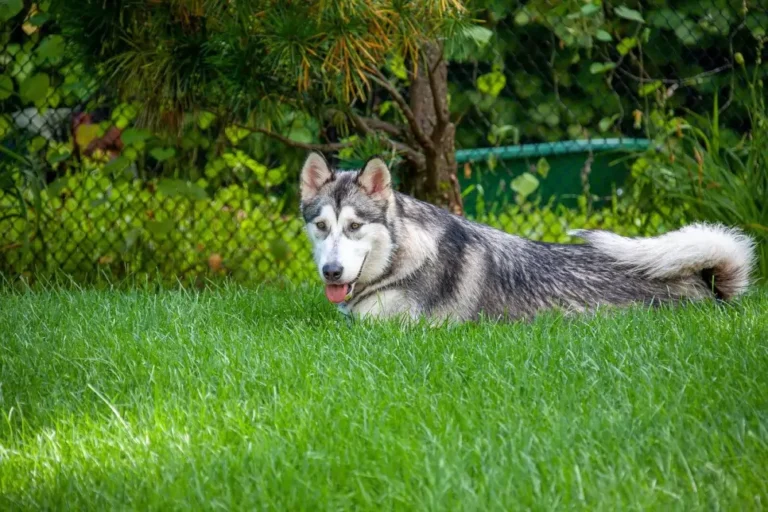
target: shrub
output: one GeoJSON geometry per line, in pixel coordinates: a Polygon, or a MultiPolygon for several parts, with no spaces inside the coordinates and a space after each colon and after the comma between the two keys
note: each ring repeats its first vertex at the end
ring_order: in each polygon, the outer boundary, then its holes
{"type": "MultiPolygon", "coordinates": [[[[80,280],[91,279],[101,273],[117,276],[160,276],[164,282],[229,275],[240,281],[253,282],[314,279],[315,274],[308,240],[303,232],[303,222],[295,213],[287,214],[277,200],[267,198],[236,184],[218,188],[209,198],[204,192],[202,179],[196,183],[168,180],[113,180],[102,169],[72,174],[43,190],[36,200],[30,188],[24,191],[27,203],[37,205],[22,216],[17,196],[11,193],[0,193],[0,263],[0,272],[10,275],[45,276],[61,272],[80,280]]],[[[659,213],[649,215],[615,201],[611,207],[589,212],[586,206],[572,211],[560,206],[514,205],[497,214],[482,215],[477,220],[503,230],[537,240],[553,242],[572,242],[566,230],[580,228],[604,228],[628,235],[654,234],[670,228],[659,213]]]]}
{"type": "MultiPolygon", "coordinates": [[[[144,182],[138,180],[112,181],[98,171],[71,175],[53,189],[43,190],[40,199],[41,209],[31,211],[28,220],[21,216],[0,221],[0,249],[4,254],[1,270],[6,273],[51,274],[59,271],[82,279],[102,271],[117,275],[158,274],[168,280],[229,274],[238,279],[264,281],[285,277],[302,279],[311,271],[309,245],[302,232],[302,221],[295,216],[283,215],[279,206],[260,197],[237,185],[221,187],[211,198],[196,199],[171,190],[156,180],[144,182]],[[43,228],[36,233],[27,233],[38,218],[43,228]],[[25,234],[29,234],[29,242],[24,244],[25,234]]],[[[18,201],[10,194],[0,195],[0,208],[7,212],[18,211],[18,201]]]]}

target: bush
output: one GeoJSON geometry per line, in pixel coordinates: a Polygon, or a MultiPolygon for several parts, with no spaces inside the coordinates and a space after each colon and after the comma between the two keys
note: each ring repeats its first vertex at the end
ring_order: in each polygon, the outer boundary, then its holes
{"type": "MultiPolygon", "coordinates": [[[[158,180],[144,182],[136,180],[114,182],[98,171],[87,174],[75,174],[66,178],[54,188],[43,190],[40,199],[41,209],[31,211],[27,220],[21,216],[0,221],[0,249],[4,254],[1,272],[53,274],[59,271],[78,278],[92,277],[97,270],[117,275],[158,274],[168,280],[190,277],[229,275],[242,280],[267,281],[285,277],[296,279],[307,278],[312,271],[309,247],[299,217],[282,215],[278,206],[260,200],[239,185],[221,187],[210,199],[186,197],[158,180]],[[37,220],[41,221],[42,229],[29,233],[37,220]]],[[[0,195],[0,208],[6,212],[18,212],[18,200],[10,194],[0,195]]]]}
{"type": "Polygon", "coordinates": [[[609,230],[624,236],[653,236],[679,227],[678,223],[669,221],[672,216],[662,212],[643,212],[624,203],[614,200],[612,206],[591,210],[584,205],[577,209],[570,209],[561,205],[536,207],[529,204],[511,206],[499,214],[485,214],[477,217],[477,221],[517,235],[539,241],[555,243],[579,243],[580,239],[569,236],[568,231],[578,229],[598,229],[609,230]]]}
{"type": "MultiPolygon", "coordinates": [[[[303,221],[294,214],[284,214],[281,205],[239,185],[230,185],[217,189],[209,199],[200,183],[166,180],[111,180],[102,169],[85,173],[76,173],[58,181],[35,197],[29,188],[23,193],[29,205],[37,204],[24,215],[14,194],[0,193],[0,251],[0,271],[8,275],[46,276],[61,272],[80,280],[92,279],[100,273],[116,276],[160,276],[164,282],[227,275],[244,282],[314,279],[315,274],[309,242],[303,231],[303,221]]],[[[572,242],[566,230],[581,228],[604,228],[628,235],[654,234],[670,228],[660,214],[648,215],[615,201],[611,207],[589,212],[585,206],[577,210],[547,206],[538,207],[529,203],[509,207],[500,213],[481,216],[477,220],[503,230],[537,240],[553,242],[572,242]]]]}
{"type": "MultiPolygon", "coordinates": [[[[721,117],[723,131],[740,134],[749,107],[747,87],[731,80],[738,51],[751,63],[759,39],[764,38],[768,29],[768,15],[762,3],[733,0],[672,2],[668,0],[607,2],[578,0],[510,2],[475,0],[470,3],[473,16],[483,20],[493,34],[489,44],[452,64],[451,107],[462,121],[457,128],[458,147],[467,148],[594,137],[645,136],[640,120],[647,112],[648,103],[659,94],[667,95],[667,107],[679,111],[685,108],[700,109],[718,94],[730,94],[731,107],[721,117]]],[[[755,72],[768,77],[768,68],[757,66],[755,72]]]]}

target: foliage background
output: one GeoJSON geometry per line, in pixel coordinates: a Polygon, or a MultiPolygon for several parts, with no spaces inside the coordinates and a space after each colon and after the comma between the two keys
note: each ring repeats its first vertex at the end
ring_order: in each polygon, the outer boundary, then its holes
{"type": "MultiPolygon", "coordinates": [[[[608,198],[594,198],[585,187],[576,209],[537,201],[537,188],[546,177],[547,161],[534,161],[524,180],[512,180],[502,205],[489,205],[477,219],[510,232],[546,241],[570,241],[565,228],[601,227],[632,235],[658,234],[694,218],[732,221],[765,240],[766,213],[760,182],[766,168],[755,140],[765,140],[765,105],[758,102],[767,70],[764,47],[768,18],[765,3],[723,0],[670,2],[529,1],[511,2],[487,0],[466,3],[475,23],[465,37],[445,40],[449,68],[451,117],[457,124],[457,148],[485,148],[528,143],[612,137],[643,137],[652,141],[649,151],[615,156],[632,166],[632,178],[608,198]],[[699,209],[701,201],[684,194],[686,178],[706,173],[717,184],[712,188],[734,204],[752,202],[752,210],[736,216],[699,209]],[[723,152],[734,153],[737,162],[753,156],[745,174],[723,189],[723,152]],[[717,143],[703,143],[697,134],[711,133],[714,127],[717,143]]],[[[156,273],[168,281],[230,274],[242,280],[304,279],[313,275],[309,249],[296,216],[296,175],[305,152],[219,116],[211,106],[190,105],[180,111],[177,133],[146,128],[147,105],[107,86],[98,66],[86,65],[78,56],[75,34],[63,32],[47,2],[33,3],[9,0],[0,9],[0,150],[0,272],[8,276],[41,276],[63,272],[83,281],[102,274],[156,273]],[[113,126],[121,130],[121,150],[97,149],[88,155],[81,150],[106,135],[113,126]],[[67,117],[80,112],[103,112],[102,120],[72,129],[67,117]]],[[[329,140],[329,128],[309,110],[278,102],[268,115],[276,131],[293,141],[308,144],[329,140]]],[[[383,95],[373,94],[367,107],[380,119],[396,121],[402,112],[383,95]]],[[[393,54],[381,65],[402,89],[408,85],[404,61],[393,54]]],[[[357,160],[377,148],[362,138],[355,145],[332,156],[341,162],[357,160]]],[[[482,167],[503,174],[509,163],[490,156],[482,167]]],[[[256,87],[280,87],[265,80],[256,87]]],[[[481,172],[469,165],[461,173],[481,172]]]]}

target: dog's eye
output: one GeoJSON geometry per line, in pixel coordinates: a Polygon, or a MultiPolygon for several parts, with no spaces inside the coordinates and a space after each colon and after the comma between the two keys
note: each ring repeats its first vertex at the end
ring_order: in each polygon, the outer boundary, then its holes
{"type": "Polygon", "coordinates": [[[315,224],[317,229],[321,230],[321,231],[326,229],[326,225],[325,223],[321,221],[322,222],[318,222],[315,224]]]}
{"type": "Polygon", "coordinates": [[[354,231],[358,230],[361,226],[361,224],[357,222],[354,222],[350,224],[349,227],[352,231],[354,231]]]}

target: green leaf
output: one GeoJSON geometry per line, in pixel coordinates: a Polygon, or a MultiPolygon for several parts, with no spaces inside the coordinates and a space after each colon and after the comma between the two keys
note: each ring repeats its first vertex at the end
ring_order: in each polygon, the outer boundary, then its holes
{"type": "Polygon", "coordinates": [[[560,122],[560,117],[558,113],[558,109],[556,105],[549,103],[542,103],[538,105],[536,110],[538,118],[542,119],[544,123],[545,123],[551,127],[557,126],[560,122]]]}
{"type": "Polygon", "coordinates": [[[536,168],[537,173],[541,176],[546,179],[551,168],[551,167],[546,158],[542,157],[537,163],[536,168]]]}
{"type": "Polygon", "coordinates": [[[150,155],[155,159],[160,162],[167,160],[175,156],[175,150],[172,148],[155,148],[150,151],[150,155]]]}
{"type": "Polygon", "coordinates": [[[754,9],[745,17],[745,22],[747,27],[751,32],[755,39],[760,39],[766,36],[768,32],[768,14],[767,12],[754,9]]]}
{"type": "Polygon", "coordinates": [[[289,131],[288,138],[294,141],[307,144],[313,142],[313,136],[311,132],[307,127],[301,126],[295,126],[289,131]]]}
{"type": "Polygon", "coordinates": [[[383,116],[387,114],[394,105],[393,101],[388,100],[383,102],[379,105],[379,115],[383,116]]]}
{"type": "Polygon", "coordinates": [[[51,35],[43,40],[40,44],[37,50],[38,54],[42,59],[53,60],[60,58],[64,55],[65,47],[64,37],[57,35],[51,35]]]}
{"type": "Polygon", "coordinates": [[[8,116],[0,116],[0,140],[4,140],[5,136],[9,134],[13,128],[13,126],[9,120],[8,121],[8,116]]]}
{"type": "Polygon", "coordinates": [[[638,42],[636,38],[632,37],[633,38],[623,38],[617,46],[617,50],[619,54],[623,56],[628,54],[630,50],[637,46],[638,42]]]}
{"type": "Polygon", "coordinates": [[[464,62],[477,57],[477,53],[487,46],[494,32],[480,25],[471,25],[467,27],[463,27],[454,37],[447,38],[445,46],[445,53],[447,59],[459,62],[464,62]]]}
{"type": "Polygon", "coordinates": [[[0,101],[8,98],[12,95],[14,90],[14,86],[13,81],[11,77],[7,75],[2,75],[0,78],[0,101]]]}
{"type": "Polygon", "coordinates": [[[620,116],[618,113],[610,117],[606,117],[601,119],[598,126],[601,132],[605,132],[609,130],[620,116]]]}
{"type": "Polygon", "coordinates": [[[596,37],[599,41],[608,42],[612,41],[613,39],[610,33],[602,29],[598,29],[600,30],[597,30],[595,35],[596,37]]]}
{"type": "Polygon", "coordinates": [[[581,137],[584,133],[584,128],[579,124],[572,124],[567,127],[567,131],[568,135],[571,139],[575,139],[581,137]]]}
{"type": "Polygon", "coordinates": [[[112,160],[104,167],[103,171],[108,174],[117,175],[126,169],[130,163],[131,163],[129,159],[123,156],[118,156],[112,160]]]}
{"type": "Polygon", "coordinates": [[[730,30],[730,20],[725,16],[720,16],[718,15],[700,19],[699,22],[700,27],[706,32],[713,35],[727,35],[730,30]]]}
{"type": "Polygon", "coordinates": [[[56,179],[47,186],[48,197],[50,198],[58,196],[67,186],[68,182],[68,178],[64,176],[56,179]]]}
{"type": "Polygon", "coordinates": [[[524,198],[533,193],[539,186],[539,181],[532,173],[525,172],[511,181],[510,187],[518,194],[524,198]]]}
{"type": "Polygon", "coordinates": [[[506,78],[504,74],[498,71],[494,71],[489,73],[482,75],[477,78],[477,87],[479,91],[492,97],[496,98],[506,85],[506,78]]]}
{"type": "Polygon", "coordinates": [[[23,81],[20,86],[20,95],[22,100],[26,103],[35,103],[45,98],[48,92],[50,85],[50,77],[45,73],[38,73],[23,81]]]}
{"type": "Polygon", "coordinates": [[[590,74],[597,74],[604,73],[616,67],[616,64],[612,62],[603,63],[596,62],[590,65],[590,74]]]}
{"type": "Polygon", "coordinates": [[[32,153],[36,153],[46,146],[48,141],[42,136],[37,136],[27,143],[28,150],[32,153]]]}
{"type": "Polygon", "coordinates": [[[519,128],[513,125],[501,125],[503,126],[492,125],[490,132],[487,137],[487,138],[490,143],[495,145],[500,144],[511,137],[513,144],[519,144],[520,132],[519,128]]]}
{"type": "Polygon", "coordinates": [[[477,45],[482,47],[487,45],[494,33],[493,31],[485,27],[478,25],[471,25],[462,31],[463,35],[473,40],[477,45]]]}
{"type": "Polygon", "coordinates": [[[203,188],[193,183],[178,179],[165,178],[158,181],[157,190],[168,197],[185,197],[194,200],[203,200],[208,199],[208,194],[203,188]]]}
{"type": "Polygon", "coordinates": [[[516,25],[523,26],[529,24],[532,20],[530,15],[527,10],[524,8],[518,11],[514,17],[514,22],[516,25]]]}
{"type": "Polygon", "coordinates": [[[235,126],[229,126],[225,128],[225,134],[228,139],[233,145],[237,145],[240,141],[247,137],[251,132],[243,127],[235,126]]]}
{"type": "Polygon", "coordinates": [[[639,96],[643,97],[653,93],[661,87],[662,83],[659,79],[648,83],[643,84],[639,89],[639,96]]]}
{"type": "Polygon", "coordinates": [[[280,184],[285,181],[288,176],[285,165],[275,168],[269,170],[266,174],[266,181],[269,186],[275,186],[280,184]]]}
{"type": "Polygon", "coordinates": [[[685,22],[686,18],[684,14],[675,10],[666,8],[651,11],[648,15],[648,23],[658,28],[672,30],[676,29],[685,22]]]}
{"type": "Polygon", "coordinates": [[[511,84],[514,89],[515,94],[521,98],[526,99],[531,97],[537,93],[540,92],[543,85],[542,80],[539,76],[522,72],[513,74],[511,84]]]}
{"type": "Polygon", "coordinates": [[[121,140],[125,145],[132,146],[138,143],[143,142],[147,140],[151,137],[151,133],[149,131],[142,129],[131,128],[124,130],[121,134],[121,140]]]}
{"type": "Polygon", "coordinates": [[[620,17],[631,21],[635,21],[641,23],[646,23],[639,11],[623,6],[619,6],[614,9],[615,14],[620,17]]]}
{"type": "Polygon", "coordinates": [[[50,19],[50,15],[46,13],[38,13],[30,17],[29,22],[31,26],[39,27],[43,25],[50,19]]]}
{"type": "Polygon", "coordinates": [[[205,175],[209,178],[213,179],[220,175],[223,170],[228,166],[223,158],[220,157],[208,162],[205,168],[205,175]]]}
{"type": "Polygon", "coordinates": [[[207,111],[203,111],[199,113],[197,120],[199,127],[204,130],[210,127],[210,126],[217,117],[216,115],[207,111]]]}
{"type": "Polygon", "coordinates": [[[406,81],[408,77],[407,70],[404,59],[401,55],[395,55],[388,61],[388,66],[391,72],[398,78],[404,81],[406,81]]]}
{"type": "Polygon", "coordinates": [[[136,105],[129,103],[121,103],[112,111],[111,120],[118,129],[125,130],[138,113],[138,109],[136,105]]]}
{"type": "Polygon", "coordinates": [[[675,29],[675,34],[682,43],[688,46],[692,46],[698,43],[704,36],[704,32],[698,24],[691,20],[685,20],[682,24],[675,29]]]}
{"type": "Polygon", "coordinates": [[[60,148],[59,150],[51,154],[47,158],[48,162],[55,165],[66,160],[71,156],[71,153],[68,149],[60,148]]]}
{"type": "Polygon", "coordinates": [[[0,0],[0,22],[4,22],[8,21],[19,13],[23,8],[23,0],[0,0]]]}
{"type": "Polygon", "coordinates": [[[601,8],[599,5],[593,4],[589,3],[591,4],[586,4],[581,7],[580,11],[583,15],[588,16],[600,12],[601,8]]]}
{"type": "Polygon", "coordinates": [[[151,221],[146,224],[147,230],[156,235],[163,237],[170,233],[174,229],[175,225],[174,221],[170,219],[159,221],[151,221]]]}

